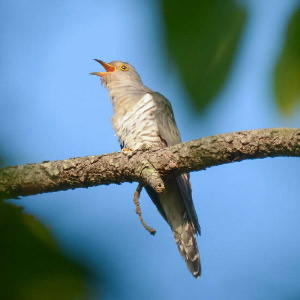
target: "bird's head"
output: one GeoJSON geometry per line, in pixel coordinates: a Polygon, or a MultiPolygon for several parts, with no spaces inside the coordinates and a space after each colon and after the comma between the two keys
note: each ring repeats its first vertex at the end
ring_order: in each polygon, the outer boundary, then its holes
{"type": "Polygon", "coordinates": [[[114,85],[114,83],[121,82],[125,85],[129,85],[138,84],[142,83],[139,75],[132,65],[128,63],[120,61],[113,61],[109,63],[106,63],[100,60],[96,59],[95,60],[103,66],[105,70],[105,72],[94,72],[89,74],[100,76],[102,82],[108,89],[110,85],[114,85]]]}

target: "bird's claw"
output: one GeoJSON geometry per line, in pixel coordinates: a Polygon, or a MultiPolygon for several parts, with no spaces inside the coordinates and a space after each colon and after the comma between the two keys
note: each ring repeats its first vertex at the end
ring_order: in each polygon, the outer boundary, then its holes
{"type": "Polygon", "coordinates": [[[129,157],[131,157],[133,153],[133,150],[126,148],[122,148],[121,152],[125,155],[129,157]]]}

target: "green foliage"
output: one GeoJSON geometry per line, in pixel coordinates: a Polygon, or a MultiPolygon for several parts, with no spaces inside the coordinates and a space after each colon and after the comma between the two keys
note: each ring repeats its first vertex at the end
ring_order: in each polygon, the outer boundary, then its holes
{"type": "Polygon", "coordinates": [[[165,16],[167,35],[167,39],[169,51],[179,67],[179,71],[197,109],[203,111],[211,102],[222,87],[230,70],[246,17],[246,12],[237,6],[233,0],[208,0],[196,1],[188,0],[184,1],[174,0],[163,0],[163,7],[165,16]]]}
{"type": "Polygon", "coordinates": [[[37,221],[30,215],[23,214],[20,208],[10,204],[0,201],[0,281],[1,285],[0,294],[0,299],[22,299],[27,300],[41,299],[45,300],[49,299],[85,299],[86,292],[83,277],[88,275],[87,271],[62,255],[56,246],[47,229],[37,221]]]}
{"type": "Polygon", "coordinates": [[[277,102],[281,111],[286,114],[291,114],[297,106],[297,103],[300,99],[300,5],[292,17],[292,18],[288,27],[285,44],[277,65],[275,71],[275,90],[277,102]]]}

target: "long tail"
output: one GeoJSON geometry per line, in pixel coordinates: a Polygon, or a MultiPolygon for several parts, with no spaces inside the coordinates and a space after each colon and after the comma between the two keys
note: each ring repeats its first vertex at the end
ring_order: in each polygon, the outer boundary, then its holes
{"type": "Polygon", "coordinates": [[[187,220],[184,225],[177,228],[173,232],[179,251],[181,255],[185,261],[187,266],[189,270],[195,278],[199,278],[201,274],[201,268],[200,257],[197,244],[195,237],[195,232],[194,225],[187,220]]]}
{"type": "Polygon", "coordinates": [[[195,278],[199,278],[201,274],[201,270],[200,257],[197,244],[195,237],[195,233],[200,233],[200,228],[194,207],[191,196],[191,192],[188,181],[188,177],[183,177],[180,181],[177,179],[172,179],[164,182],[165,184],[165,191],[159,195],[149,187],[145,187],[152,200],[156,205],[161,214],[170,226],[173,233],[180,253],[183,258],[184,259],[189,270],[195,278]]]}

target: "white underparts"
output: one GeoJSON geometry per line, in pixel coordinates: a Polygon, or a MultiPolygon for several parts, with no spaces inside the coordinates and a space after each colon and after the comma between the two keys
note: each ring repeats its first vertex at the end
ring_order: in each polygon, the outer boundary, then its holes
{"type": "Polygon", "coordinates": [[[118,136],[124,143],[127,147],[133,150],[140,148],[143,144],[148,144],[152,145],[159,144],[161,140],[158,134],[158,127],[156,119],[155,112],[157,108],[152,96],[150,93],[146,93],[132,108],[124,116],[120,117],[116,121],[115,119],[114,128],[118,136]]]}

